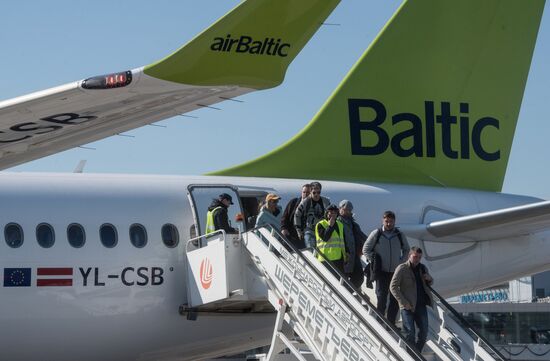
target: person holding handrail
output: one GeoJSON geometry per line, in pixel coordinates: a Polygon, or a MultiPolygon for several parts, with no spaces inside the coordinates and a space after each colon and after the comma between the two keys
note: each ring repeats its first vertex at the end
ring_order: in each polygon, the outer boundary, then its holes
{"type": "Polygon", "coordinates": [[[304,241],[305,247],[315,247],[315,227],[318,222],[323,219],[326,210],[330,203],[329,199],[321,195],[322,185],[318,182],[311,182],[311,194],[301,201],[296,210],[294,216],[294,223],[299,239],[304,241]]]}
{"type": "Polygon", "coordinates": [[[433,278],[428,272],[427,268],[420,262],[422,257],[422,249],[413,245],[410,249],[408,256],[408,260],[397,267],[390,283],[390,290],[398,302],[401,312],[403,331],[404,336],[407,342],[421,352],[426,342],[428,330],[428,321],[427,306],[432,306],[433,302],[433,298],[428,286],[433,283],[433,278]],[[419,333],[416,336],[415,323],[419,333]]]}

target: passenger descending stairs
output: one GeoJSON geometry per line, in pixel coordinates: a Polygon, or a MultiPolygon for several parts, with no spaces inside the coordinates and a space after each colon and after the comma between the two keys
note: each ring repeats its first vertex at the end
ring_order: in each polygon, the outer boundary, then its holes
{"type": "Polygon", "coordinates": [[[243,241],[253,260],[266,278],[271,292],[269,300],[278,311],[277,320],[271,346],[267,359],[271,361],[283,348],[289,348],[299,359],[304,357],[282,331],[282,325],[286,322],[309,347],[312,354],[319,360],[424,360],[428,358],[443,360],[505,360],[502,356],[471,329],[460,327],[461,317],[440,297],[434,292],[435,308],[429,313],[430,330],[426,347],[426,357],[415,352],[404,340],[397,329],[387,323],[365,297],[341,276],[336,277],[309,251],[301,252],[295,249],[280,235],[273,230],[264,227],[244,234],[243,241]]]}
{"type": "MultiPolygon", "coordinates": [[[[423,355],[417,352],[407,344],[397,329],[381,316],[365,296],[336,271],[331,272],[310,250],[299,251],[272,227],[262,227],[242,234],[240,239],[237,235],[227,235],[222,231],[201,241],[197,249],[187,251],[189,279],[188,302],[180,309],[207,312],[214,307],[219,310],[239,302],[263,303],[266,299],[278,311],[269,353],[264,357],[269,361],[278,359],[281,351],[287,348],[300,361],[312,359],[327,361],[348,360],[352,361],[383,360],[441,360],[445,361],[466,360],[478,361],[506,360],[503,356],[471,328],[462,317],[433,290],[435,306],[429,309],[429,333],[423,355]],[[251,284],[258,285],[257,281],[242,282],[251,275],[266,282],[260,292],[258,287],[251,288],[251,284]],[[225,275],[221,277],[210,277],[213,272],[210,263],[218,269],[225,264],[225,275]]],[[[189,240],[188,246],[195,241],[189,240]]]]}

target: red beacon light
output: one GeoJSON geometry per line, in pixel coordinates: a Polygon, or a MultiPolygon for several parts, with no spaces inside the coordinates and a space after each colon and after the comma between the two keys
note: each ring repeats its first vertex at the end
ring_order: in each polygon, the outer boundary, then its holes
{"type": "Polygon", "coordinates": [[[97,76],[86,79],[82,82],[82,88],[87,89],[107,89],[118,88],[126,86],[130,84],[132,80],[132,75],[131,71],[127,71],[123,72],[97,76]]]}

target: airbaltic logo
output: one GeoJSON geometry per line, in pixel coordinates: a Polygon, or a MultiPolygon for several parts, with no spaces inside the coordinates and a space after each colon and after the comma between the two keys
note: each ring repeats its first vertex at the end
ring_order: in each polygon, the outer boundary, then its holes
{"type": "Polygon", "coordinates": [[[209,289],[211,285],[213,277],[213,268],[208,258],[206,258],[201,262],[200,267],[200,280],[201,284],[204,289],[209,289]]]}
{"type": "Polygon", "coordinates": [[[287,57],[288,55],[288,51],[291,45],[288,43],[284,43],[281,39],[269,38],[265,38],[261,40],[256,40],[249,36],[243,35],[237,38],[233,38],[229,33],[225,38],[219,37],[214,38],[214,41],[209,48],[214,51],[227,52],[246,53],[258,55],[265,55],[287,57]]]}
{"type": "Polygon", "coordinates": [[[386,130],[381,127],[388,117],[388,111],[382,102],[372,99],[348,99],[351,145],[353,155],[378,155],[384,153],[390,146],[393,153],[400,157],[436,157],[440,151],[449,159],[470,159],[470,144],[476,156],[485,161],[495,161],[500,159],[500,149],[492,149],[482,143],[482,132],[488,132],[487,136],[493,137],[498,135],[500,120],[487,116],[475,120],[469,118],[469,103],[460,103],[459,108],[460,112],[459,116],[451,114],[451,102],[440,102],[440,114],[436,114],[435,103],[431,101],[424,101],[424,117],[411,113],[398,113],[391,116],[392,126],[405,121],[410,124],[410,128],[394,135],[391,139],[386,130]],[[459,131],[459,149],[453,149],[453,134],[459,131]],[[362,136],[368,139],[376,138],[374,145],[363,145],[362,136]],[[373,119],[364,119],[367,110],[373,111],[373,119]],[[441,141],[436,143],[436,133],[439,127],[441,141]],[[403,142],[409,139],[410,146],[404,146],[403,142]],[[436,144],[441,144],[441,150],[436,149],[436,144]]]}

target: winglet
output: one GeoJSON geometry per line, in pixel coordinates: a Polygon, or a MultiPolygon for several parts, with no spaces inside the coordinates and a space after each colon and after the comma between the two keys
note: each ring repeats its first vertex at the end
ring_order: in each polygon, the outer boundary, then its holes
{"type": "Polygon", "coordinates": [[[283,80],[288,66],[339,2],[341,0],[255,0],[243,2],[187,44],[169,56],[144,68],[145,73],[156,78],[184,84],[213,86],[218,85],[234,85],[256,89],[270,88],[279,85],[283,80]]]}

